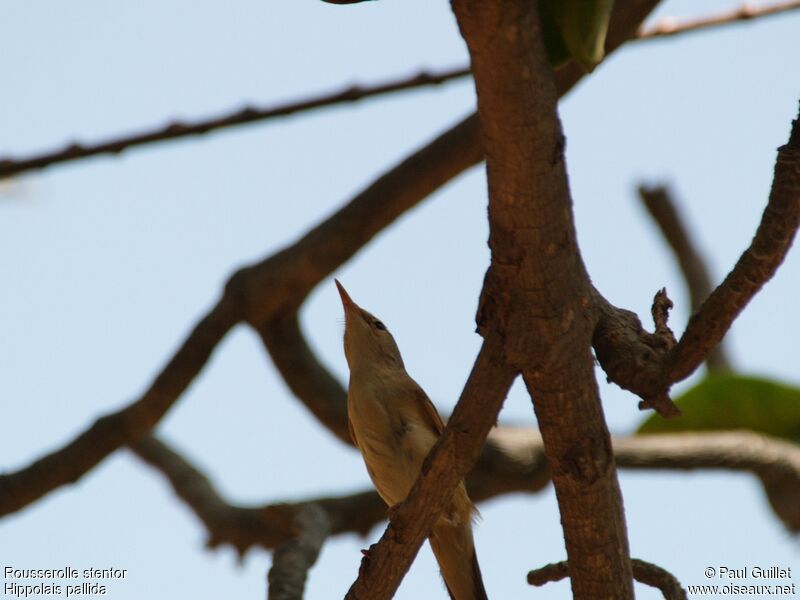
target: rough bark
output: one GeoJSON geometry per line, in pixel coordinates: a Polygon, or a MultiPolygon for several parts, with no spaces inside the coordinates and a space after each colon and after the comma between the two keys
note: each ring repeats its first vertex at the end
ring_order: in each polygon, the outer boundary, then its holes
{"type": "Polygon", "coordinates": [[[564,140],[557,112],[557,93],[541,40],[536,5],[527,1],[485,2],[453,0],[454,11],[470,52],[486,153],[489,194],[491,265],[487,274],[477,319],[482,336],[502,340],[505,361],[521,373],[533,400],[558,499],[570,567],[572,589],[575,599],[633,598],[633,587],[625,521],[610,438],[601,407],[591,352],[595,315],[591,301],[592,288],[577,245],[564,157],[564,140]]]}

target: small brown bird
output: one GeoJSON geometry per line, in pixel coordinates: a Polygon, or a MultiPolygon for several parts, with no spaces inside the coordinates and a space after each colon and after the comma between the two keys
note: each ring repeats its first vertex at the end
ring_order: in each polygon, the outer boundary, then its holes
{"type": "MultiPolygon", "coordinates": [[[[350,435],[363,456],[370,477],[382,499],[391,507],[403,501],[420,473],[422,463],[444,428],[443,421],[422,388],[407,373],[398,348],[392,336],[381,321],[355,303],[340,283],[335,280],[345,311],[344,349],[350,372],[348,395],[348,416],[350,435]]],[[[488,600],[475,551],[472,530],[472,518],[475,510],[462,481],[454,492],[451,502],[433,528],[429,540],[450,597],[454,600],[488,600]]]]}

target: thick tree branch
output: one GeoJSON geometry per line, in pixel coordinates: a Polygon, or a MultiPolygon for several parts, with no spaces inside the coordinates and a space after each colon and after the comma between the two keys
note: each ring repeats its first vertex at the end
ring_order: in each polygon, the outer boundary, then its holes
{"type": "MultiPolygon", "coordinates": [[[[639,559],[631,559],[633,577],[639,582],[659,589],[666,600],[687,600],[686,592],[682,587],[676,577],[661,567],[639,559]]],[[[567,560],[562,562],[549,564],[541,568],[530,571],[527,576],[527,580],[530,585],[541,586],[551,582],[555,582],[569,577],[569,568],[567,560]]]]}
{"type": "MultiPolygon", "coordinates": [[[[407,78],[399,78],[383,83],[366,86],[354,85],[341,91],[271,107],[257,108],[248,106],[230,112],[220,117],[200,120],[192,123],[174,121],[162,127],[154,127],[140,133],[116,136],[109,140],[92,144],[72,143],[61,149],[35,155],[28,158],[0,157],[0,179],[58,164],[106,154],[119,154],[129,148],[196,135],[240,125],[282,117],[306,111],[401,91],[436,85],[471,75],[468,66],[433,72],[424,71],[407,78]]],[[[648,40],[716,27],[789,11],[800,8],[800,0],[755,7],[747,3],[736,10],[687,21],[677,21],[671,18],[661,21],[651,28],[637,32],[632,40],[648,40]]],[[[335,3],[357,3],[365,0],[343,0],[335,3]]]]}
{"type": "Polygon", "coordinates": [[[659,336],[644,332],[637,315],[614,307],[595,291],[593,300],[601,313],[593,340],[597,358],[610,380],[643,398],[642,407],[669,407],[669,387],[690,375],[719,343],[736,318],[753,297],[773,275],[786,256],[800,223],[800,118],[793,122],[789,141],[779,149],[769,200],[753,240],[727,277],[711,294],[690,319],[686,329],[676,345],[665,344],[659,336]]]}
{"type": "MultiPolygon", "coordinates": [[[[638,190],[639,196],[648,212],[657,225],[674,254],[686,282],[690,298],[692,312],[696,311],[708,297],[713,289],[708,267],[699,250],[694,243],[684,219],[678,210],[677,205],[670,190],[665,186],[651,186],[639,185],[638,190]]],[[[720,342],[709,354],[706,361],[709,371],[731,371],[732,367],[724,347],[724,343],[720,342]]]]}
{"type": "Polygon", "coordinates": [[[596,315],[591,302],[592,288],[578,248],[564,159],[564,139],[557,113],[553,76],[541,41],[536,3],[526,2],[453,0],[454,11],[471,56],[487,159],[491,259],[477,316],[479,332],[486,338],[502,340],[504,360],[522,374],[534,405],[554,483],[571,570],[571,582],[574,599],[633,598],[633,586],[623,509],[609,433],[603,415],[590,351],[596,315]]]}

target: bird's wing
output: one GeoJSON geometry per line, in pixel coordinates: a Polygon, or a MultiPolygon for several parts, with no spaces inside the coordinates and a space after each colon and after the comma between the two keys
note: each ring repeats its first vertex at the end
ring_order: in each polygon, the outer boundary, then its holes
{"type": "Polygon", "coordinates": [[[351,439],[354,445],[357,449],[360,449],[358,443],[354,430],[352,423],[349,417],[348,416],[347,422],[348,420],[348,428],[351,439]]]}
{"type": "Polygon", "coordinates": [[[426,424],[428,425],[440,436],[444,428],[444,423],[433,404],[424,391],[419,385],[415,385],[414,399],[419,411],[420,415],[426,424]]]}

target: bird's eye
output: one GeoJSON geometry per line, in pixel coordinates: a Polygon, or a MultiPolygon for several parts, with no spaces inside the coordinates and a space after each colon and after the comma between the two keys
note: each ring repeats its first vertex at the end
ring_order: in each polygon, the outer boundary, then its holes
{"type": "Polygon", "coordinates": [[[387,330],[386,326],[379,320],[374,320],[373,324],[378,330],[385,331],[387,330]]]}

